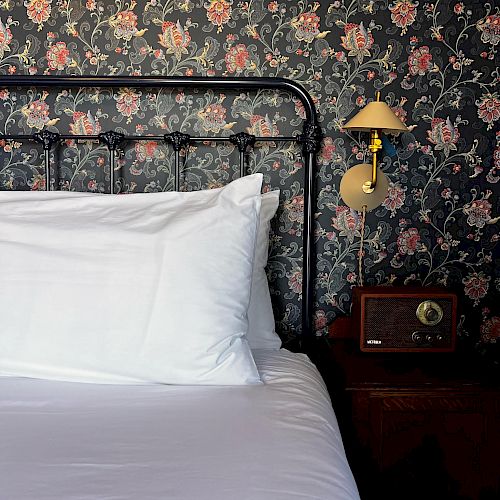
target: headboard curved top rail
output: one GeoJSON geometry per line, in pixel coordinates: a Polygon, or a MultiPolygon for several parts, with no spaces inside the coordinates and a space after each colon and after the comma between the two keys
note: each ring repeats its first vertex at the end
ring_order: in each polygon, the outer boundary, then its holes
{"type": "Polygon", "coordinates": [[[29,87],[52,88],[147,88],[155,89],[176,88],[237,89],[246,91],[267,89],[289,92],[303,104],[305,115],[302,133],[291,137],[285,136],[259,137],[243,132],[221,137],[213,137],[191,136],[180,131],[174,131],[162,136],[143,135],[128,135],[112,130],[93,136],[89,135],[61,134],[45,129],[32,135],[20,134],[1,134],[0,139],[9,140],[28,140],[37,142],[43,146],[45,157],[45,189],[51,189],[50,174],[50,152],[53,146],[66,139],[97,140],[108,147],[110,155],[110,192],[114,193],[114,172],[115,152],[120,144],[127,141],[160,140],[171,145],[175,153],[174,189],[179,190],[180,166],[180,151],[193,142],[229,142],[236,146],[240,155],[240,175],[246,175],[245,156],[248,149],[253,147],[256,142],[284,141],[298,143],[302,146],[304,165],[304,192],[302,244],[302,305],[301,320],[302,336],[309,336],[312,332],[314,295],[312,271],[314,264],[313,246],[314,242],[315,174],[316,155],[320,148],[321,132],[312,96],[298,83],[284,78],[252,77],[169,77],[147,76],[134,77],[118,76],[56,76],[0,75],[0,88],[24,88],[29,87]]]}

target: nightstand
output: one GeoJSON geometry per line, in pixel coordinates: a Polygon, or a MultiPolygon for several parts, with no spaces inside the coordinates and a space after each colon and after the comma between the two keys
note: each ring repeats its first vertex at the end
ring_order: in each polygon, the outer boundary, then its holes
{"type": "Polygon", "coordinates": [[[350,464],[358,484],[362,499],[430,500],[435,499],[500,499],[500,385],[497,374],[488,373],[453,353],[361,353],[358,342],[351,339],[330,340],[322,349],[316,348],[312,356],[327,383],[342,434],[350,464]]]}

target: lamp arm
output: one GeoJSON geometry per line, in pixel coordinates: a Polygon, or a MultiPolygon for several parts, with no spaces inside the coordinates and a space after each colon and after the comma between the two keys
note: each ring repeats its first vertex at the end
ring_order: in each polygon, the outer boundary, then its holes
{"type": "Polygon", "coordinates": [[[376,129],[372,129],[370,133],[370,140],[369,149],[372,154],[372,177],[371,181],[367,181],[363,184],[362,188],[364,192],[368,194],[373,192],[376,186],[377,182],[377,154],[382,148],[381,131],[376,129]]]}

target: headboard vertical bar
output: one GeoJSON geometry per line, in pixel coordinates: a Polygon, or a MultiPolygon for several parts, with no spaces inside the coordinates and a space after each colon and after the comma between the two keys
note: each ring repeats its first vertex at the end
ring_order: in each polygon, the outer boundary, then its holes
{"type": "Polygon", "coordinates": [[[44,159],[45,181],[45,191],[50,191],[52,182],[51,183],[50,166],[50,150],[45,148],[44,149],[44,159]]]}
{"type": "Polygon", "coordinates": [[[241,151],[240,151],[239,155],[240,171],[240,177],[244,177],[245,175],[246,170],[245,157],[245,152],[241,151]]]}
{"type": "Polygon", "coordinates": [[[314,224],[315,196],[315,175],[314,166],[316,163],[316,155],[321,146],[322,133],[320,127],[316,121],[306,121],[303,127],[303,133],[299,136],[299,140],[302,144],[305,165],[304,194],[304,211],[303,215],[304,223],[303,252],[303,265],[302,278],[303,282],[302,301],[302,330],[303,338],[308,338],[314,331],[313,318],[314,304],[314,281],[312,278],[315,264],[314,255],[314,235],[315,231],[314,224]]]}
{"type": "Polygon", "coordinates": [[[174,164],[174,191],[178,192],[180,189],[180,151],[179,149],[175,149],[174,164]]]}

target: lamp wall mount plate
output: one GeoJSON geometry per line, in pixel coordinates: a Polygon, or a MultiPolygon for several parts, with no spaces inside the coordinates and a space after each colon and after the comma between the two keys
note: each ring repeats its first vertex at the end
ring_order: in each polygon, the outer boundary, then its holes
{"type": "Polygon", "coordinates": [[[364,163],[353,166],[343,175],[340,185],[340,194],[345,204],[351,208],[358,211],[362,211],[365,205],[367,212],[377,207],[383,203],[388,191],[388,180],[386,175],[377,166],[377,182],[373,188],[371,181],[367,180],[372,178],[372,164],[364,163]],[[370,184],[368,193],[365,190],[365,184],[370,184]]]}

